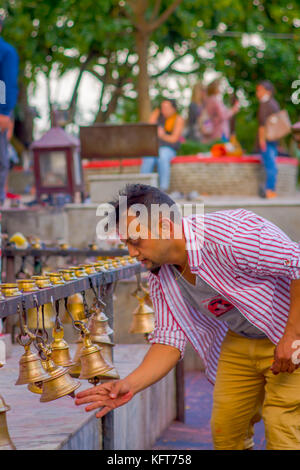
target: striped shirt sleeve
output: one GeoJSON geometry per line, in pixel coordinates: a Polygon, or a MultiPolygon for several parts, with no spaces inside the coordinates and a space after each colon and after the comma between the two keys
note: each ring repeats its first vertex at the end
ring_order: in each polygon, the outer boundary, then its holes
{"type": "Polygon", "coordinates": [[[263,223],[256,220],[248,220],[242,222],[238,227],[233,238],[231,250],[236,263],[239,268],[250,273],[252,272],[256,275],[270,275],[280,277],[286,277],[292,280],[300,279],[300,244],[291,240],[288,236],[272,223],[265,220],[263,223]]]}
{"type": "Polygon", "coordinates": [[[155,344],[156,343],[170,345],[180,350],[182,360],[184,354],[185,348],[187,341],[185,334],[176,321],[169,308],[159,286],[155,282],[151,282],[151,278],[149,278],[149,291],[155,313],[155,328],[153,332],[149,334],[148,339],[151,344],[155,344]]]}

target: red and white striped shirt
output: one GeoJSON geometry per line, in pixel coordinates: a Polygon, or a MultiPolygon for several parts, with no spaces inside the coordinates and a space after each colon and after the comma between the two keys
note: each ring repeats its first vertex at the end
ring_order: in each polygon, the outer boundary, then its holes
{"type": "MultiPolygon", "coordinates": [[[[289,313],[290,299],[290,282],[294,279],[300,279],[300,244],[292,241],[288,236],[272,223],[250,211],[239,209],[210,213],[203,216],[197,215],[183,218],[183,227],[189,264],[191,272],[199,276],[234,305],[247,320],[262,331],[275,345],[282,337],[289,313]]],[[[150,342],[170,345],[180,349],[182,356],[188,339],[204,362],[207,378],[214,383],[221,344],[228,328],[225,322],[205,316],[185,302],[169,265],[162,265],[158,274],[149,273],[149,289],[156,315],[155,329],[149,336],[150,342]]]]}

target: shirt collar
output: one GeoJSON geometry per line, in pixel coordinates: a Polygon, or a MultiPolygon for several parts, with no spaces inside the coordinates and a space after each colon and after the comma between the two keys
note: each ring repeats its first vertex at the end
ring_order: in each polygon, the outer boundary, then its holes
{"type": "Polygon", "coordinates": [[[186,248],[188,256],[188,261],[190,268],[197,268],[202,263],[201,248],[203,246],[204,234],[204,219],[197,218],[197,225],[194,220],[190,217],[184,217],[182,220],[183,231],[186,242],[186,248]]]}

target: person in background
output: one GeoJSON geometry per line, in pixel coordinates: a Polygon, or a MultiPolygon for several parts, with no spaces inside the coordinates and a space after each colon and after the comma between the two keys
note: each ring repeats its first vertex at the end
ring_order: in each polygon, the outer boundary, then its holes
{"type": "Polygon", "coordinates": [[[156,164],[158,165],[159,184],[162,191],[168,191],[170,182],[170,165],[171,161],[175,156],[180,144],[180,139],[182,135],[184,126],[184,119],[178,114],[176,101],[172,99],[164,99],[161,103],[160,107],[155,109],[151,114],[149,119],[149,123],[158,125],[159,152],[158,157],[152,157],[150,156],[143,159],[141,169],[141,173],[149,173],[153,172],[156,164]]]}
{"type": "Polygon", "coordinates": [[[204,105],[206,94],[204,85],[200,81],[194,85],[192,92],[191,102],[189,106],[187,124],[187,132],[185,138],[196,141],[201,141],[202,138],[201,131],[199,124],[199,118],[204,109],[204,105]]]}
{"type": "Polygon", "coordinates": [[[204,109],[201,128],[203,136],[202,142],[210,142],[216,140],[222,140],[226,143],[230,137],[230,119],[239,111],[239,103],[237,99],[231,108],[227,108],[223,102],[220,85],[221,85],[220,79],[216,79],[207,86],[207,96],[205,102],[205,111],[204,109]]]}
{"type": "MultiPolygon", "coordinates": [[[[13,117],[12,113],[17,101],[18,91],[18,65],[19,61],[17,51],[13,46],[9,44],[0,36],[0,77],[1,85],[4,84],[5,96],[5,103],[0,102],[0,206],[2,206],[5,200],[6,195],[5,186],[10,164],[9,163],[8,141],[11,139],[13,131],[13,117]]],[[[3,23],[3,19],[0,18],[0,34],[2,33],[3,23]]]]}
{"type": "Polygon", "coordinates": [[[272,114],[277,113],[280,109],[278,102],[273,98],[274,91],[274,87],[270,81],[261,81],[256,88],[256,95],[259,101],[258,118],[258,140],[264,166],[266,173],[266,177],[265,188],[261,195],[269,199],[276,197],[275,187],[276,189],[277,168],[276,164],[277,148],[277,141],[267,141],[265,135],[265,127],[267,119],[272,114]]]}

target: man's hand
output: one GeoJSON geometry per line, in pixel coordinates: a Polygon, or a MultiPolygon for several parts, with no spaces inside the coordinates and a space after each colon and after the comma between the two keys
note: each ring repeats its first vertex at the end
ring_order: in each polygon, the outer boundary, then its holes
{"type": "Polygon", "coordinates": [[[109,382],[93,387],[81,392],[76,395],[75,404],[79,405],[87,403],[92,403],[85,407],[86,412],[102,407],[101,411],[95,414],[97,418],[101,418],[113,409],[122,406],[132,399],[134,394],[130,389],[129,384],[124,380],[118,380],[109,382]]]}
{"type": "Polygon", "coordinates": [[[12,124],[11,118],[10,117],[6,115],[0,114],[0,127],[1,131],[9,130],[11,128],[12,124]]]}
{"type": "Polygon", "coordinates": [[[299,349],[300,340],[300,336],[292,334],[285,333],[280,340],[275,349],[274,354],[274,360],[271,367],[272,372],[276,375],[281,372],[285,372],[292,373],[298,368],[300,364],[297,364],[295,360],[297,355],[297,348],[299,349]],[[299,343],[294,343],[299,340],[299,343]]]}

